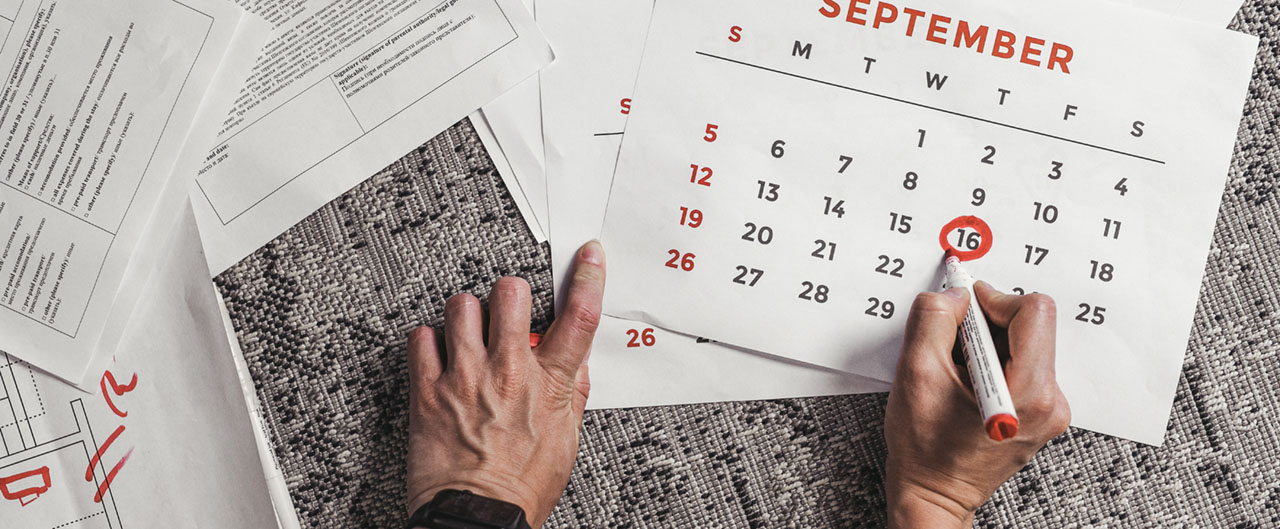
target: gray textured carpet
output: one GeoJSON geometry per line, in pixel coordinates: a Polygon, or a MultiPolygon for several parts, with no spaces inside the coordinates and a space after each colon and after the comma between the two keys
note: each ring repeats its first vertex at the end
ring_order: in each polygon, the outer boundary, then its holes
{"type": "MultiPolygon", "coordinates": [[[[404,333],[418,323],[441,325],[442,303],[452,293],[470,290],[483,298],[495,278],[513,273],[527,278],[535,289],[535,327],[546,328],[551,304],[547,249],[535,245],[469,123],[464,121],[344,195],[216,279],[228,304],[267,415],[268,428],[302,522],[309,527],[396,527],[402,522],[407,390],[404,371],[404,333]]],[[[981,527],[1280,527],[1280,302],[1280,242],[1276,234],[1280,205],[1275,195],[1280,167],[1280,0],[1246,4],[1232,27],[1264,38],[1221,211],[1165,446],[1156,449],[1075,429],[1051,443],[979,512],[981,527]]],[[[874,527],[883,525],[883,395],[588,412],[580,455],[569,488],[546,527],[874,527]]]]}

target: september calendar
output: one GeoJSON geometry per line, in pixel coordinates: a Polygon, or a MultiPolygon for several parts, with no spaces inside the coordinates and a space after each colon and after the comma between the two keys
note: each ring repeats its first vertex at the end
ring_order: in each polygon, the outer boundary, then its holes
{"type": "Polygon", "coordinates": [[[1050,293],[1058,303],[1058,377],[1079,426],[1158,445],[1163,435],[1196,303],[1199,285],[1257,39],[1123,6],[1089,1],[1027,7],[998,2],[747,1],[695,0],[657,2],[601,237],[611,256],[606,313],[883,380],[891,381],[910,305],[918,292],[940,288],[944,250],[960,251],[972,273],[1007,291],[1050,293]]]}

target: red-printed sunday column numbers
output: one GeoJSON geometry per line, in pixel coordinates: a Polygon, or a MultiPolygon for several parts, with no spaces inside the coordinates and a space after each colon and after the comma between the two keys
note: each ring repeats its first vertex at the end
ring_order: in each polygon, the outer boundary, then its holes
{"type": "Polygon", "coordinates": [[[1059,311],[1059,376],[1087,410],[1081,424],[1143,440],[1158,438],[1166,420],[1150,411],[1171,399],[1190,321],[1204,256],[1202,251],[1191,264],[1148,261],[1155,249],[1179,246],[1205,248],[1221,183],[1206,185],[1203,175],[1225,171],[1239,105],[1215,103],[1217,110],[1183,105],[1179,95],[1147,86],[1176,86],[1214,101],[1241,97],[1250,70],[1246,60],[1217,61],[1195,50],[1210,44],[1226,49],[1246,49],[1249,41],[1161,17],[1139,37],[1118,21],[1134,15],[1106,3],[1016,11],[998,2],[794,2],[692,0],[657,4],[613,186],[602,238],[612,259],[606,313],[762,351],[890,381],[910,305],[917,292],[939,289],[944,246],[966,253],[973,273],[1013,292],[1045,292],[1055,297],[1059,311]],[[1130,403],[1121,413],[1113,410],[1116,398],[1130,403]]]}

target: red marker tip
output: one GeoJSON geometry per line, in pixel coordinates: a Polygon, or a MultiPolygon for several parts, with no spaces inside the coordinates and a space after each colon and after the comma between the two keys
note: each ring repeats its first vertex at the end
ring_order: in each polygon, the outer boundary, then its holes
{"type": "Polygon", "coordinates": [[[953,257],[957,257],[958,259],[958,252],[957,252],[953,249],[948,248],[945,252],[944,257],[944,261],[953,257]]]}
{"type": "Polygon", "coordinates": [[[998,441],[1003,441],[1016,436],[1018,429],[1018,419],[1010,414],[998,414],[991,417],[986,421],[985,426],[987,432],[991,439],[998,441]]]}
{"type": "Polygon", "coordinates": [[[543,335],[535,333],[529,333],[530,347],[535,348],[539,346],[543,338],[543,335]]]}

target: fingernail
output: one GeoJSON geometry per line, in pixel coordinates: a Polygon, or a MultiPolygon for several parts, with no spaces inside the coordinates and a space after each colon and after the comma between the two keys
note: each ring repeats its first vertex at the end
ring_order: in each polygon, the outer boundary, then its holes
{"type": "Polygon", "coordinates": [[[943,294],[959,299],[965,299],[965,289],[957,287],[954,288],[950,288],[943,292],[943,294]]]}
{"type": "Polygon", "coordinates": [[[604,250],[598,240],[592,240],[584,245],[580,252],[580,258],[587,263],[595,265],[602,265],[604,260],[604,250]]]}

